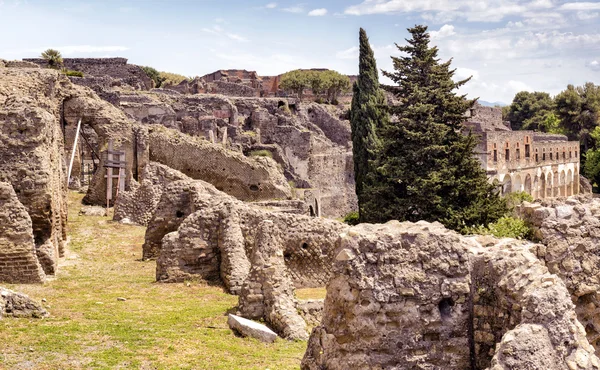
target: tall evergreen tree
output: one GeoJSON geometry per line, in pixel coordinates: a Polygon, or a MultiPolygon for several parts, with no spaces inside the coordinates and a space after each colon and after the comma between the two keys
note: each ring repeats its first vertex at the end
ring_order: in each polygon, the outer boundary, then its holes
{"type": "Polygon", "coordinates": [[[424,25],[408,29],[413,38],[406,40],[408,44],[397,48],[407,56],[393,57],[394,72],[383,73],[398,85],[389,88],[400,102],[390,108],[393,118],[390,123],[382,127],[381,134],[382,145],[376,160],[377,181],[362,190],[371,194],[369,201],[364,207],[371,222],[383,222],[393,219],[413,221],[423,220],[439,221],[448,227],[457,230],[474,225],[487,225],[506,214],[506,201],[498,196],[497,187],[489,183],[485,172],[473,154],[477,139],[470,134],[463,134],[465,114],[475,104],[475,100],[469,100],[463,95],[456,95],[455,90],[470,80],[452,81],[455,70],[450,69],[451,60],[441,64],[437,58],[438,48],[429,46],[430,37],[424,25]]]}
{"type": "Polygon", "coordinates": [[[352,136],[356,191],[359,207],[359,220],[365,220],[367,216],[363,207],[370,194],[363,192],[365,185],[372,177],[371,163],[378,144],[376,129],[385,126],[388,121],[388,115],[385,109],[385,96],[379,85],[378,72],[375,59],[365,30],[361,28],[359,34],[360,53],[359,58],[359,76],[353,87],[353,96],[350,117],[352,136]]]}

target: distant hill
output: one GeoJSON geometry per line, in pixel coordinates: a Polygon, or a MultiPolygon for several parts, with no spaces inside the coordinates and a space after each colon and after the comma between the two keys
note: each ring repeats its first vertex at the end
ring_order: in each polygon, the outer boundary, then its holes
{"type": "Polygon", "coordinates": [[[482,100],[478,100],[478,103],[482,105],[483,106],[493,107],[498,106],[503,107],[509,105],[502,102],[489,102],[482,100]]]}

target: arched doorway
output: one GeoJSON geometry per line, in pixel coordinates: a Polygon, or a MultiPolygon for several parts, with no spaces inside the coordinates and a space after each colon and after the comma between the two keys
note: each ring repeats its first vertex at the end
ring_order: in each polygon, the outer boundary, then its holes
{"type": "Polygon", "coordinates": [[[531,175],[529,174],[527,174],[525,178],[524,185],[524,191],[533,196],[532,189],[532,184],[531,175]]]}
{"type": "Polygon", "coordinates": [[[551,198],[553,195],[553,180],[551,171],[546,174],[546,198],[551,198]]]}
{"type": "Polygon", "coordinates": [[[558,197],[560,194],[560,190],[559,174],[557,170],[555,173],[554,171],[553,182],[553,195],[554,197],[558,197]]]}
{"type": "Polygon", "coordinates": [[[523,185],[522,181],[521,176],[517,174],[514,178],[513,189],[514,193],[515,192],[523,191],[523,185]]]}
{"type": "Polygon", "coordinates": [[[566,196],[572,196],[573,194],[573,174],[572,170],[569,169],[566,176],[566,196]]]}
{"type": "Polygon", "coordinates": [[[543,200],[546,196],[546,176],[543,172],[540,177],[540,185],[538,197],[543,200]]]}
{"type": "Polygon", "coordinates": [[[560,172],[559,179],[559,193],[562,197],[566,196],[566,175],[564,171],[564,170],[560,172]]]}
{"type": "Polygon", "coordinates": [[[505,175],[503,180],[502,183],[502,194],[505,195],[511,192],[512,190],[512,181],[510,175],[506,174],[508,175],[505,175]]]}

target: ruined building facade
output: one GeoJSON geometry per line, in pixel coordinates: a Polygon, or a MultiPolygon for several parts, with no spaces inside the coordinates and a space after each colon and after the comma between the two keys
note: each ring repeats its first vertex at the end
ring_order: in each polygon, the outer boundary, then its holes
{"type": "Polygon", "coordinates": [[[502,115],[501,108],[484,107],[477,104],[470,112],[466,125],[480,139],[476,150],[476,154],[491,181],[497,180],[502,186],[502,194],[520,191],[527,192],[537,199],[569,196],[579,194],[579,176],[580,172],[579,149],[579,141],[569,141],[565,135],[549,134],[526,130],[514,131],[502,122],[502,115]]]}

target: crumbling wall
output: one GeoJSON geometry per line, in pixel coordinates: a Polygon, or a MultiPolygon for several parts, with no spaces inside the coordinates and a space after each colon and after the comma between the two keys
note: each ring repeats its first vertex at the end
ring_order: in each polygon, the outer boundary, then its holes
{"type": "Polygon", "coordinates": [[[558,200],[548,201],[541,204],[535,204],[525,203],[521,208],[521,213],[532,226],[537,236],[545,246],[538,251],[538,257],[544,261],[550,272],[558,275],[565,283],[576,306],[576,310],[579,321],[584,325],[589,342],[598,349],[600,345],[600,323],[598,319],[600,312],[600,271],[598,267],[600,263],[600,199],[582,196],[572,197],[562,201],[558,200]]]}
{"type": "Polygon", "coordinates": [[[248,258],[254,245],[258,228],[261,221],[267,219],[272,220],[282,232],[281,250],[287,269],[296,287],[317,287],[325,284],[331,273],[331,251],[339,233],[348,226],[335,221],[281,212],[267,211],[239,201],[220,192],[214,193],[209,186],[197,181],[180,181],[170,184],[164,192],[154,217],[149,225],[144,246],[144,256],[148,258],[157,257],[157,280],[169,282],[181,281],[199,274],[206,279],[221,279],[230,291],[238,292],[247,274],[244,269],[236,270],[237,266],[249,266],[248,258]]]}
{"type": "Polygon", "coordinates": [[[42,283],[45,279],[45,274],[39,262],[36,252],[31,219],[26,209],[19,201],[12,187],[9,183],[0,182],[0,282],[9,283],[42,283]]]}
{"type": "Polygon", "coordinates": [[[45,257],[40,260],[46,274],[53,274],[58,256],[63,253],[63,244],[66,239],[66,219],[67,215],[66,196],[66,173],[63,143],[63,134],[61,130],[61,104],[71,84],[66,77],[56,71],[28,68],[2,68],[0,72],[0,180],[11,184],[19,200],[25,207],[31,219],[34,239],[38,255],[45,257]]]}
{"type": "Polygon", "coordinates": [[[248,158],[240,153],[230,151],[220,146],[198,138],[191,137],[174,130],[168,130],[158,125],[150,129],[150,159],[180,171],[194,179],[200,179],[212,184],[218,189],[239,199],[251,201],[284,198],[291,198],[291,189],[281,171],[270,158],[262,157],[248,158]]]}
{"type": "Polygon", "coordinates": [[[536,258],[540,245],[507,239],[467,238],[447,230],[440,224],[423,222],[413,223],[392,221],[384,225],[361,224],[341,235],[335,253],[334,273],[328,285],[322,322],[312,332],[301,369],[390,368],[499,369],[555,369],[598,368],[598,359],[586,338],[584,329],[577,319],[565,284],[536,258]]]}

